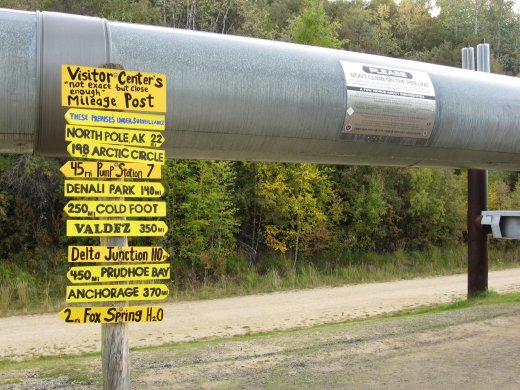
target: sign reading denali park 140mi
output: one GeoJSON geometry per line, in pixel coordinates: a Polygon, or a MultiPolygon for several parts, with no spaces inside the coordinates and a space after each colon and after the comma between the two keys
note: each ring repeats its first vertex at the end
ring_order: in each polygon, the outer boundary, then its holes
{"type": "Polygon", "coordinates": [[[71,107],[95,108],[109,110],[143,111],[152,112],[166,112],[166,75],[160,74],[122,70],[62,64],[62,106],[71,107]]]}

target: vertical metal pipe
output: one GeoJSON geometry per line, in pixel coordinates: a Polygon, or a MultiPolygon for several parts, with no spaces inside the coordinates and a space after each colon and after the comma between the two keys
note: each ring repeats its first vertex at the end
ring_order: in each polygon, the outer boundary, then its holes
{"type": "MultiPolygon", "coordinates": [[[[468,169],[468,210],[467,217],[468,239],[468,284],[467,293],[468,297],[487,291],[488,287],[488,258],[487,233],[483,231],[480,221],[482,211],[487,210],[488,188],[488,175],[487,170],[468,169]]],[[[490,63],[489,44],[481,44],[477,46],[477,71],[490,73],[490,63]]],[[[474,70],[474,62],[471,68],[469,63],[474,60],[473,53],[473,48],[471,48],[471,61],[467,58],[469,53],[466,50],[466,63],[463,50],[463,66],[469,66],[465,69],[470,69],[474,70]]]]}

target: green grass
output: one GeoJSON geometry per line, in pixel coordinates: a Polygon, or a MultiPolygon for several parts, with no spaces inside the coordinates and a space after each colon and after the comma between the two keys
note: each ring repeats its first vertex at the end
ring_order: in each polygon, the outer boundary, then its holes
{"type": "MultiPolygon", "coordinates": [[[[466,272],[466,246],[460,246],[449,248],[434,248],[427,251],[400,251],[385,254],[371,253],[324,253],[312,259],[302,259],[295,270],[292,266],[292,260],[284,256],[273,256],[261,258],[254,267],[248,268],[246,259],[233,258],[233,267],[225,274],[202,281],[184,280],[179,278],[173,264],[172,275],[178,279],[169,283],[171,293],[169,299],[175,301],[186,300],[209,299],[277,291],[386,281],[462,273],[466,272]]],[[[54,273],[49,272],[43,275],[33,275],[29,272],[5,262],[0,262],[0,315],[7,315],[56,311],[65,306],[66,264],[54,273]]],[[[520,266],[520,249],[500,249],[494,248],[489,251],[489,269],[494,270],[520,266]]]]}

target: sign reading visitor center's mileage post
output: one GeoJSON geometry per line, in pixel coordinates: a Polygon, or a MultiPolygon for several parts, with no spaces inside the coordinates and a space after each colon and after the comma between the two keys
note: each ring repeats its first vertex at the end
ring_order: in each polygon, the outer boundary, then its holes
{"type": "MultiPolygon", "coordinates": [[[[111,242],[111,237],[128,237],[165,236],[169,227],[158,218],[166,217],[166,202],[158,200],[165,192],[161,182],[148,181],[161,179],[162,167],[166,158],[164,150],[158,149],[165,143],[166,75],[145,72],[62,64],[62,106],[69,108],[65,115],[65,139],[68,143],[67,151],[74,160],[67,161],[60,169],[66,178],[64,185],[64,196],[72,198],[65,206],[67,236],[75,237],[104,237],[111,242]]],[[[73,285],[67,287],[66,298],[67,303],[93,303],[93,307],[67,307],[58,314],[66,323],[91,323],[112,324],[130,322],[155,322],[163,320],[163,308],[156,306],[126,306],[125,301],[150,301],[163,300],[170,294],[167,286],[154,280],[166,281],[170,279],[170,266],[166,261],[170,255],[162,248],[155,246],[108,246],[69,245],[67,259],[70,265],[81,264],[68,269],[67,278],[73,285]],[[112,302],[110,307],[97,307],[96,302],[112,302]]]]}

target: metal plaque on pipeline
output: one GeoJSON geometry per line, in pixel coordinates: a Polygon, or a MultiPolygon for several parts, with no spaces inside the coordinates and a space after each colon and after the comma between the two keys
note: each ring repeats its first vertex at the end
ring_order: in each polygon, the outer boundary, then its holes
{"type": "Polygon", "coordinates": [[[408,144],[424,144],[431,134],[434,125],[436,110],[436,102],[435,91],[432,80],[426,72],[346,61],[340,61],[345,76],[347,92],[347,106],[345,119],[342,135],[353,137],[358,140],[362,137],[371,142],[396,142],[396,138],[407,139],[408,144]]]}
{"type": "Polygon", "coordinates": [[[79,201],[74,200],[68,202],[64,208],[65,213],[70,217],[86,218],[121,217],[164,217],[166,214],[166,202],[142,201],[87,201],[83,200],[79,201]]]}
{"type": "Polygon", "coordinates": [[[143,148],[120,145],[105,144],[90,142],[84,142],[72,141],[67,147],[67,151],[72,157],[99,160],[119,161],[128,162],[159,164],[164,164],[166,158],[164,150],[157,149],[143,148]]]}
{"type": "Polygon", "coordinates": [[[164,308],[157,306],[133,306],[113,307],[68,307],[59,312],[58,316],[67,323],[85,324],[90,323],[104,323],[113,324],[117,323],[144,322],[159,322],[163,320],[164,312],[164,308]]]}
{"type": "Polygon", "coordinates": [[[83,178],[87,179],[92,178],[117,179],[160,179],[162,172],[162,166],[158,164],[147,164],[139,163],[117,162],[88,161],[67,161],[59,170],[68,178],[83,178]]]}
{"type": "Polygon", "coordinates": [[[113,282],[128,281],[140,281],[149,280],[170,279],[170,264],[140,265],[111,265],[91,266],[79,266],[70,268],[67,274],[68,281],[76,284],[81,283],[113,282]]]}
{"type": "Polygon", "coordinates": [[[165,141],[163,134],[157,131],[140,130],[131,130],[108,128],[89,126],[84,126],[66,125],[65,132],[65,141],[80,141],[124,145],[138,146],[143,147],[160,147],[165,141]]]}
{"type": "Polygon", "coordinates": [[[112,197],[135,198],[154,198],[161,197],[164,192],[164,188],[162,184],[158,182],[129,182],[107,181],[79,180],[64,180],[64,195],[67,197],[112,197]]]}
{"type": "Polygon", "coordinates": [[[127,246],[123,247],[109,246],[68,246],[67,262],[72,263],[156,263],[165,262],[169,257],[168,252],[161,247],[153,246],[148,247],[140,246],[127,246]]]}
{"type": "Polygon", "coordinates": [[[162,74],[124,70],[62,64],[62,106],[96,108],[111,110],[124,110],[154,112],[166,112],[166,75],[162,74]]]}
{"type": "Polygon", "coordinates": [[[94,302],[120,301],[155,300],[165,300],[169,294],[169,288],[164,284],[139,284],[135,285],[125,284],[113,284],[111,285],[71,286],[67,286],[66,291],[66,302],[71,303],[94,302]]]}
{"type": "Polygon", "coordinates": [[[168,228],[164,221],[137,221],[115,220],[67,220],[66,227],[66,236],[73,236],[90,237],[113,236],[163,236],[167,233],[168,228]]]}
{"type": "Polygon", "coordinates": [[[125,112],[117,112],[98,110],[93,110],[77,108],[70,108],[65,114],[65,119],[68,124],[82,126],[93,126],[145,130],[154,130],[161,131],[165,130],[165,115],[125,112]]]}

